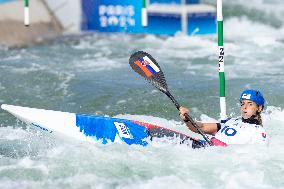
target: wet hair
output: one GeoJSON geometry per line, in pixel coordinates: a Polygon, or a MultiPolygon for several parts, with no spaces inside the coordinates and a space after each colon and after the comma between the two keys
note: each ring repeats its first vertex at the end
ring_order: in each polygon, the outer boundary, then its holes
{"type": "MultiPolygon", "coordinates": [[[[261,114],[261,112],[257,112],[256,115],[256,120],[258,120],[258,124],[262,126],[263,126],[261,114]]],[[[263,108],[262,109],[263,111],[263,108]]]]}

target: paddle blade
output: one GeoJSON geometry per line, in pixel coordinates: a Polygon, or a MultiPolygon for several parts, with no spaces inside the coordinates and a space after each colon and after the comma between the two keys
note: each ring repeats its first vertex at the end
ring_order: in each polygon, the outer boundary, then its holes
{"type": "Polygon", "coordinates": [[[149,82],[156,87],[156,88],[165,93],[168,90],[166,81],[163,73],[160,67],[154,58],[149,54],[145,52],[141,51],[137,51],[131,55],[130,60],[129,58],[129,63],[132,69],[137,73],[143,77],[149,82]]]}

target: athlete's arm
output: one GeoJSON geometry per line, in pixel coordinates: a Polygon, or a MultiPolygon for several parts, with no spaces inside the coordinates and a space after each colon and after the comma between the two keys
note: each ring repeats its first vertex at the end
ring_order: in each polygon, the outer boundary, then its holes
{"type": "MultiPolygon", "coordinates": [[[[216,123],[205,123],[197,122],[197,125],[204,133],[212,135],[215,135],[220,128],[220,124],[216,123]]],[[[180,109],[180,118],[185,121],[186,120],[184,115],[189,113],[189,110],[186,108],[181,106],[180,109]]],[[[196,128],[190,123],[192,122],[185,122],[188,128],[192,131],[197,133],[198,132],[196,128]]]]}

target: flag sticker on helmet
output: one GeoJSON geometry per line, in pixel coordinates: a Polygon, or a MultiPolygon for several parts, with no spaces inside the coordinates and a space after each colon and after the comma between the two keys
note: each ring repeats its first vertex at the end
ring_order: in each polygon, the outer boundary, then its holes
{"type": "Polygon", "coordinates": [[[154,74],[158,73],[160,70],[155,63],[153,63],[149,57],[145,56],[143,57],[142,57],[138,60],[134,62],[145,74],[148,77],[152,76],[154,74]]]}
{"type": "Polygon", "coordinates": [[[247,100],[251,99],[251,94],[243,94],[242,97],[244,99],[249,99],[247,100]]]}

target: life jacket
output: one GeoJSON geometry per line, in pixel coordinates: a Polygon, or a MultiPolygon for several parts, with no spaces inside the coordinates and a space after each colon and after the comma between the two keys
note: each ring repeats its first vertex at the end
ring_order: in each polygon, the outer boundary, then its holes
{"type": "Polygon", "coordinates": [[[226,146],[232,144],[251,144],[262,143],[266,143],[268,140],[267,134],[264,128],[260,125],[243,122],[241,118],[229,118],[225,123],[221,123],[221,127],[220,129],[215,135],[212,139],[212,143],[217,146],[226,146]]]}

